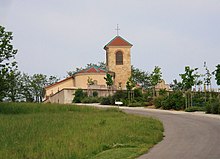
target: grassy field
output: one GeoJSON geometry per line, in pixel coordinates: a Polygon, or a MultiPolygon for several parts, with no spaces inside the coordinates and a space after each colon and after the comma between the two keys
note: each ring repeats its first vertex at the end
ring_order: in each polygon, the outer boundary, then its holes
{"type": "Polygon", "coordinates": [[[101,159],[119,159],[134,158],[145,152],[155,144],[162,140],[163,134],[163,126],[159,121],[151,118],[146,118],[132,115],[128,115],[116,109],[112,109],[102,110],[88,107],[84,107],[65,105],[43,104],[13,103],[0,103],[0,158],[3,159],[78,159],[86,158],[101,159]]]}

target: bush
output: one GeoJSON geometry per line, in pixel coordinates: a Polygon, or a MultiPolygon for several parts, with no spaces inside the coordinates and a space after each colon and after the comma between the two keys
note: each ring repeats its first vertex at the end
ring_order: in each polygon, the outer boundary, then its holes
{"type": "Polygon", "coordinates": [[[167,110],[172,109],[177,110],[184,109],[184,98],[182,92],[176,91],[178,92],[173,92],[168,96],[160,96],[155,98],[154,100],[154,104],[156,108],[158,108],[162,107],[162,108],[167,110]]]}
{"type": "Polygon", "coordinates": [[[98,92],[96,91],[93,92],[93,97],[98,97],[98,92]]]}
{"type": "Polygon", "coordinates": [[[99,103],[100,102],[100,98],[96,97],[86,97],[82,99],[81,102],[84,103],[99,103]]]}
{"type": "Polygon", "coordinates": [[[211,101],[206,104],[206,113],[219,114],[220,114],[220,101],[218,100],[213,100],[215,101],[211,101]]]}
{"type": "Polygon", "coordinates": [[[87,94],[82,91],[84,90],[80,89],[77,89],[75,92],[74,96],[75,94],[75,96],[73,100],[74,103],[81,103],[81,100],[86,97],[87,97],[87,94]]]}
{"type": "Polygon", "coordinates": [[[206,103],[206,113],[210,114],[211,112],[211,103],[207,102],[209,103],[206,103]]]}
{"type": "Polygon", "coordinates": [[[113,105],[114,103],[114,101],[112,97],[110,96],[106,97],[103,97],[101,100],[101,104],[104,105],[113,105]]]}
{"type": "Polygon", "coordinates": [[[143,97],[143,94],[141,89],[140,88],[138,89],[134,89],[134,97],[143,97]]]}
{"type": "Polygon", "coordinates": [[[194,107],[189,107],[185,109],[186,112],[190,112],[201,111],[205,111],[206,110],[205,107],[204,107],[192,106],[194,107]]]}
{"type": "Polygon", "coordinates": [[[127,91],[126,91],[118,90],[120,91],[116,91],[116,92],[112,97],[114,101],[121,101],[123,99],[127,99],[128,98],[127,95],[127,91]]]}
{"type": "Polygon", "coordinates": [[[219,102],[213,102],[211,105],[211,112],[212,114],[216,114],[220,113],[218,110],[219,110],[220,104],[219,102]]]}
{"type": "Polygon", "coordinates": [[[162,103],[165,99],[165,97],[164,96],[161,96],[154,98],[153,102],[156,108],[158,108],[162,107],[162,103]]]}
{"type": "Polygon", "coordinates": [[[140,107],[145,105],[141,102],[136,102],[134,103],[129,103],[128,106],[131,107],[140,107]]]}

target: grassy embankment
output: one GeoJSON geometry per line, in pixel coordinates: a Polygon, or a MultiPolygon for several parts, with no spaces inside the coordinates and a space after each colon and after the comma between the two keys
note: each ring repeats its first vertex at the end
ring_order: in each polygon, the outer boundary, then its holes
{"type": "Polygon", "coordinates": [[[94,108],[86,107],[59,105],[16,103],[7,103],[9,104],[0,103],[0,158],[5,159],[23,159],[27,158],[36,159],[44,158],[63,159],[78,159],[82,158],[105,159],[111,159],[134,158],[145,152],[155,144],[162,140],[163,134],[163,125],[157,120],[150,118],[141,117],[132,115],[128,115],[116,109],[99,110],[94,108]]]}

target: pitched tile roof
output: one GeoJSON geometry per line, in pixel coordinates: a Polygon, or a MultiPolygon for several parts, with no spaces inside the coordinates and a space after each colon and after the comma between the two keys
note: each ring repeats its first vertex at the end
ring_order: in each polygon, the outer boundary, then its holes
{"type": "Polygon", "coordinates": [[[109,46],[132,46],[132,44],[127,41],[120,36],[116,36],[115,38],[111,40],[108,44],[105,45],[104,49],[109,46]]]}
{"type": "Polygon", "coordinates": [[[86,69],[84,69],[76,73],[105,73],[108,71],[104,69],[97,66],[92,66],[86,69]]]}

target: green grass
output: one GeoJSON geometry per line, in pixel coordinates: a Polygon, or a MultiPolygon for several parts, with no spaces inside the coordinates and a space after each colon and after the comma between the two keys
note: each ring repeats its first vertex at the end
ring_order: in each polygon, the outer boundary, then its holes
{"type": "Polygon", "coordinates": [[[125,114],[117,109],[111,109],[103,110],[87,107],[65,105],[14,103],[0,103],[0,159],[49,159],[79,159],[83,158],[104,159],[119,159],[134,158],[145,152],[155,144],[162,140],[163,134],[163,126],[158,120],[154,119],[125,114]]]}

